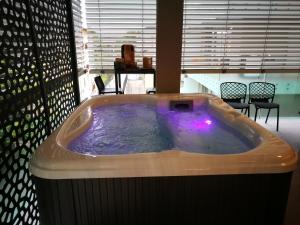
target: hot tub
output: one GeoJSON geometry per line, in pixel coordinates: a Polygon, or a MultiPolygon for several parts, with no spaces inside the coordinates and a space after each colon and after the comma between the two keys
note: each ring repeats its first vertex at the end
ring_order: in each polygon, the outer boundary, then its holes
{"type": "Polygon", "coordinates": [[[287,200],[292,171],[296,168],[297,155],[290,145],[243,115],[237,112],[217,97],[212,95],[193,95],[165,94],[163,95],[131,95],[99,96],[86,101],[78,107],[59,129],[54,132],[39,148],[32,158],[30,167],[36,186],[41,220],[42,224],[78,224],[144,224],[244,224],[282,224],[287,200]],[[136,112],[135,105],[141,105],[145,108],[130,119],[126,113],[119,123],[120,127],[118,135],[109,129],[105,132],[107,127],[119,125],[114,122],[107,122],[107,115],[129,110],[136,112]],[[129,134],[126,126],[138,129],[137,133],[129,134]],[[111,132],[113,141],[107,143],[106,138],[111,132]],[[134,145],[131,138],[144,140],[134,145]],[[136,118],[142,118],[143,125],[135,121],[136,118]],[[218,137],[213,136],[214,130],[221,133],[218,137]],[[224,129],[230,133],[223,134],[220,130],[224,129]],[[198,112],[197,116],[192,116],[191,112],[198,112]],[[147,115],[148,105],[152,111],[147,115]],[[148,121],[148,117],[158,122],[148,121]],[[151,133],[148,138],[147,133],[151,133]]]}

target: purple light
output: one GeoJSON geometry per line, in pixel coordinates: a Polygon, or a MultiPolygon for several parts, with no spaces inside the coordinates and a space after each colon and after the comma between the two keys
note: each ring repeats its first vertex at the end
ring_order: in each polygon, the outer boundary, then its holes
{"type": "Polygon", "coordinates": [[[212,123],[212,121],[208,119],[206,121],[205,119],[205,123],[208,125],[211,125],[212,123]]]}
{"type": "Polygon", "coordinates": [[[187,130],[190,132],[208,132],[213,129],[215,122],[211,117],[204,112],[195,114],[196,115],[192,115],[188,113],[182,113],[174,112],[169,115],[168,119],[169,121],[172,125],[170,126],[179,127],[178,129],[183,130],[187,130]]]}
{"type": "Polygon", "coordinates": [[[194,124],[196,128],[201,130],[205,130],[209,129],[209,128],[212,124],[213,123],[212,120],[208,119],[198,119],[198,120],[194,122],[194,124]]]}

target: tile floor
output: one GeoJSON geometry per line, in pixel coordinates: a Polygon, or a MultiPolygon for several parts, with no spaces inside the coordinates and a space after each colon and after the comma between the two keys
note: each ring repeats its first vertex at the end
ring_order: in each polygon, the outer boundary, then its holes
{"type": "MultiPolygon", "coordinates": [[[[273,132],[278,134],[281,138],[285,140],[289,143],[299,152],[300,150],[300,117],[281,117],[279,125],[279,132],[276,132],[276,119],[272,117],[266,125],[264,122],[264,117],[262,117],[256,121],[266,128],[273,132]]],[[[300,225],[300,162],[298,162],[298,167],[294,173],[293,176],[290,191],[285,221],[285,225],[300,225]]]]}
{"type": "Polygon", "coordinates": [[[267,129],[273,132],[293,146],[295,150],[300,151],[300,117],[280,117],[279,124],[279,130],[280,131],[276,132],[276,118],[274,117],[269,118],[268,123],[266,124],[264,123],[265,117],[262,117],[257,120],[258,123],[267,129]]]}

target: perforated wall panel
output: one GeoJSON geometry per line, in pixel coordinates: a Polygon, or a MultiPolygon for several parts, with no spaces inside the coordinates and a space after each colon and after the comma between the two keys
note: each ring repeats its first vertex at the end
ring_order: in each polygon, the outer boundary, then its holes
{"type": "Polygon", "coordinates": [[[69,13],[71,1],[15,0],[0,0],[0,7],[0,167],[1,171],[0,190],[0,224],[39,224],[39,217],[34,186],[28,168],[31,155],[43,140],[65,119],[78,103],[75,77],[76,65],[72,51],[75,47],[72,41],[71,17],[69,13]]]}
{"type": "Polygon", "coordinates": [[[49,109],[49,113],[51,125],[51,130],[55,129],[66,117],[74,108],[76,104],[74,92],[74,85],[73,76],[74,70],[72,66],[70,35],[67,7],[66,1],[64,0],[49,1],[32,0],[31,8],[32,12],[33,23],[35,30],[42,68],[43,78],[45,82],[46,94],[49,109]]]}

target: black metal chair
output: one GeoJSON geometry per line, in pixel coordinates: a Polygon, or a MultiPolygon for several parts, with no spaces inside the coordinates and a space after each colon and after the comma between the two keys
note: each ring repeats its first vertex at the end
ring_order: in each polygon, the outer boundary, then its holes
{"type": "Polygon", "coordinates": [[[267,117],[266,118],[265,123],[267,123],[268,119],[271,109],[277,109],[277,124],[276,129],[278,132],[279,122],[279,111],[280,105],[276,103],[273,102],[275,94],[275,85],[271,83],[263,82],[253,82],[249,84],[249,103],[254,105],[255,107],[255,115],[254,120],[256,121],[258,109],[268,109],[267,117]]]}
{"type": "MultiPolygon", "coordinates": [[[[100,95],[101,94],[110,94],[117,93],[115,88],[106,88],[103,81],[101,77],[101,75],[100,75],[96,77],[95,76],[94,80],[98,89],[100,95]]],[[[119,88],[118,93],[119,94],[124,94],[124,91],[123,90],[119,88]]]]}
{"type": "Polygon", "coordinates": [[[248,118],[250,115],[250,105],[247,103],[245,103],[247,91],[247,85],[237,82],[225,82],[220,84],[221,96],[222,100],[228,104],[232,107],[236,109],[240,109],[242,113],[245,108],[245,110],[244,114],[248,113],[248,118]]]}

